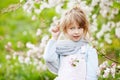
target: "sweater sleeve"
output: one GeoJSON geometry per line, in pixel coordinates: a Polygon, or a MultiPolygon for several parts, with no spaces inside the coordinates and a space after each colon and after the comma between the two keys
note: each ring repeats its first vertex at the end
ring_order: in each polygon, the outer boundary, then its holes
{"type": "Polygon", "coordinates": [[[43,57],[46,63],[46,65],[51,72],[55,74],[57,74],[59,65],[59,57],[57,53],[56,52],[56,40],[49,40],[46,46],[43,57]]]}
{"type": "Polygon", "coordinates": [[[89,47],[87,51],[87,80],[97,80],[97,76],[98,64],[98,57],[97,52],[95,48],[89,47]]]}

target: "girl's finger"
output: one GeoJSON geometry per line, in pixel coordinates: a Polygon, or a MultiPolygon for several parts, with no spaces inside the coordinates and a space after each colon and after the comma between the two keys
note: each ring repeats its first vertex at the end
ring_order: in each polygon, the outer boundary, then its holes
{"type": "Polygon", "coordinates": [[[59,31],[59,27],[54,27],[52,30],[52,32],[58,32],[59,31]]]}

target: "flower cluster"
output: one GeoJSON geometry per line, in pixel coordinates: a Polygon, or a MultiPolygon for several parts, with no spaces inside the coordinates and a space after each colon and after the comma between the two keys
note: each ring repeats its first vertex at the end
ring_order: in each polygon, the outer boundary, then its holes
{"type": "MultiPolygon", "coordinates": [[[[119,32],[120,26],[118,26],[119,24],[119,22],[115,22],[112,20],[116,17],[115,16],[119,14],[119,9],[115,8],[113,8],[113,2],[115,1],[111,0],[92,0],[91,3],[87,4],[87,1],[81,0],[71,0],[67,1],[63,0],[57,0],[59,1],[54,0],[50,1],[52,0],[44,1],[46,0],[27,0],[27,2],[23,5],[23,9],[28,13],[33,14],[32,19],[32,20],[36,20],[36,18],[37,18],[35,14],[40,14],[43,10],[47,8],[51,8],[55,7],[55,12],[61,15],[64,14],[65,11],[70,8],[76,5],[76,4],[80,5],[81,8],[85,10],[86,13],[89,20],[92,19],[90,23],[90,25],[92,29],[90,29],[92,33],[96,33],[95,36],[97,40],[97,42],[93,42],[97,45],[95,46],[103,47],[104,45],[104,43],[100,42],[102,37],[103,37],[105,42],[109,44],[112,44],[112,37],[110,37],[114,35],[118,37],[116,38],[120,38],[120,34],[119,32]],[[106,18],[107,22],[105,23],[98,23],[98,16],[103,16],[101,17],[106,18]],[[115,34],[110,35],[112,34],[111,33],[114,29],[115,34]],[[34,5],[37,4],[41,6],[37,7],[34,5]],[[101,29],[98,29],[98,26],[101,26],[101,29]],[[63,8],[64,5],[66,5],[66,8],[63,8]],[[97,10],[95,11],[94,9],[96,8],[97,10]],[[102,25],[97,25],[100,24],[102,25]],[[93,13],[94,12],[96,13],[93,13]]],[[[55,16],[53,16],[53,23],[52,22],[50,27],[53,27],[53,24],[56,23],[57,23],[56,21],[57,17],[55,16]],[[55,21],[54,18],[55,18],[56,18],[55,21]]]]}
{"type": "Polygon", "coordinates": [[[103,78],[107,78],[112,77],[110,78],[115,78],[115,77],[117,70],[118,67],[117,67],[116,63],[113,63],[109,64],[108,61],[104,61],[99,67],[98,74],[99,77],[103,78]]]}
{"type": "MultiPolygon", "coordinates": [[[[29,49],[25,52],[26,51],[16,51],[12,49],[12,44],[13,43],[9,42],[5,45],[5,49],[11,53],[12,53],[12,55],[8,54],[7,56],[6,54],[6,60],[10,61],[11,59],[15,60],[18,59],[18,62],[21,64],[25,64],[29,65],[33,64],[39,72],[39,70],[46,70],[47,69],[43,62],[41,61],[43,52],[46,45],[47,41],[49,38],[49,37],[50,36],[46,35],[41,39],[41,43],[39,45],[35,45],[29,42],[26,43],[26,48],[29,49]]],[[[18,45],[18,49],[19,48],[23,47],[24,44],[22,42],[18,42],[17,47],[18,45]]],[[[38,31],[37,34],[39,31],[38,29],[38,31]]]]}

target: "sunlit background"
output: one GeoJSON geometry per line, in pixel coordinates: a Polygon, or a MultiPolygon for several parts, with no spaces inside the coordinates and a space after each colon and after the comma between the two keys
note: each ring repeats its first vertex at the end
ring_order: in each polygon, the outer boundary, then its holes
{"type": "Polygon", "coordinates": [[[52,80],[57,76],[53,74],[48,71],[43,59],[42,56],[44,52],[44,49],[48,40],[49,40],[51,36],[49,30],[50,32],[50,27],[53,27],[62,14],[68,9],[72,8],[73,6],[78,5],[84,10],[90,23],[90,27],[92,38],[91,37],[92,45],[98,50],[99,60],[99,67],[98,74],[99,80],[120,80],[120,0],[0,0],[0,80],[52,80]]]}

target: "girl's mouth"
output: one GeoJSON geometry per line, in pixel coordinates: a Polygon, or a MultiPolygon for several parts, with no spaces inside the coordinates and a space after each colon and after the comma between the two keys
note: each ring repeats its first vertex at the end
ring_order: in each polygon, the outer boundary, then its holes
{"type": "Polygon", "coordinates": [[[80,37],[78,36],[72,36],[76,39],[78,39],[80,37]]]}

